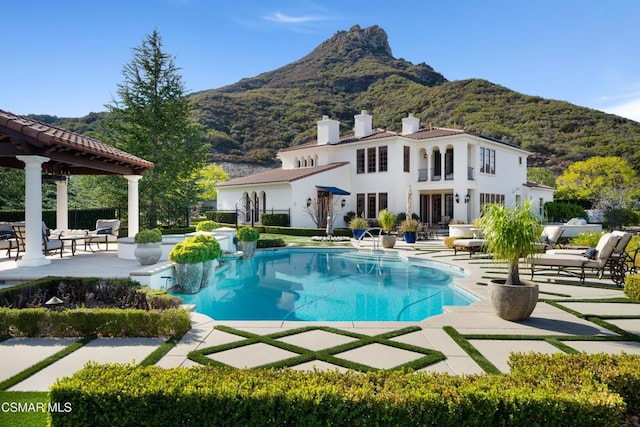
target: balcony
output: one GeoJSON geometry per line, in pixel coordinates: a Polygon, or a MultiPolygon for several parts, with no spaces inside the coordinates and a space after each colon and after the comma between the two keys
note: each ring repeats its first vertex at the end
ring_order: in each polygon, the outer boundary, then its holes
{"type": "Polygon", "coordinates": [[[474,175],[474,169],[473,167],[469,167],[467,169],[467,173],[468,177],[467,179],[472,181],[475,180],[474,175]]]}

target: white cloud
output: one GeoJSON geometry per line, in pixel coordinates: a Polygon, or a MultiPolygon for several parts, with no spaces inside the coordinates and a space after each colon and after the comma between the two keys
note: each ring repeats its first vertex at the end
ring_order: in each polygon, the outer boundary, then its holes
{"type": "Polygon", "coordinates": [[[280,12],[275,13],[264,17],[265,20],[286,24],[301,24],[310,22],[326,20],[328,18],[320,16],[309,15],[295,16],[287,15],[280,12]]]}
{"type": "Polygon", "coordinates": [[[620,104],[610,106],[602,109],[604,111],[613,114],[628,118],[632,120],[640,122],[640,98],[624,102],[620,104]]]}

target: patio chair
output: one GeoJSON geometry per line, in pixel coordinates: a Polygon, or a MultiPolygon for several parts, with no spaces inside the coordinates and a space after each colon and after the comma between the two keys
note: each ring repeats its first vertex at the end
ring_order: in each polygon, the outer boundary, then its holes
{"type": "Polygon", "coordinates": [[[10,223],[6,222],[0,222],[0,250],[6,249],[8,258],[11,258],[11,250],[17,247],[17,240],[13,231],[10,223]]]}
{"type": "MultiPolygon", "coordinates": [[[[42,226],[42,248],[45,255],[47,255],[58,250],[62,259],[64,248],[64,241],[57,239],[50,239],[50,230],[43,221],[42,226]]],[[[19,253],[25,251],[26,239],[26,225],[23,223],[14,223],[12,226],[12,230],[16,237],[16,259],[18,261],[19,253]]]]}
{"type": "Polygon", "coordinates": [[[542,241],[537,244],[541,252],[546,252],[555,248],[563,234],[564,230],[563,226],[545,226],[542,233],[542,241]]]}
{"type": "Polygon", "coordinates": [[[91,243],[96,243],[99,250],[101,242],[105,244],[105,250],[108,250],[108,243],[117,241],[121,224],[120,219],[98,219],[96,222],[96,226],[95,230],[89,231],[88,235],[85,239],[85,250],[88,244],[90,248],[91,243]]]}
{"type": "MultiPolygon", "coordinates": [[[[585,281],[585,269],[593,269],[597,270],[597,277],[601,278],[606,267],[620,238],[618,234],[606,233],[600,239],[594,250],[593,258],[587,255],[585,250],[585,254],[561,254],[549,252],[528,257],[527,260],[531,267],[531,279],[533,279],[537,267],[549,267],[552,271],[555,266],[558,272],[562,272],[579,277],[582,285],[585,281]],[[579,269],[579,272],[574,271],[579,269]]],[[[546,270],[543,268],[537,271],[546,270]]]]}

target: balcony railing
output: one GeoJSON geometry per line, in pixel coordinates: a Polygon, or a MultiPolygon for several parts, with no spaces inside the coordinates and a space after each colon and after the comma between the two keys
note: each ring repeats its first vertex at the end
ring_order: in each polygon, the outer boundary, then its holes
{"type": "Polygon", "coordinates": [[[474,168],[472,167],[468,167],[467,170],[468,180],[475,180],[474,175],[474,168]]]}
{"type": "Polygon", "coordinates": [[[423,182],[428,181],[428,169],[418,169],[418,182],[423,182]]]}

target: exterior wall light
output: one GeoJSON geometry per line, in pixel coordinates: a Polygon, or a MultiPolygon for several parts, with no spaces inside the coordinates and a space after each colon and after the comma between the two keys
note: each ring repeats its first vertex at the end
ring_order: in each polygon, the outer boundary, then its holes
{"type": "Polygon", "coordinates": [[[311,206],[312,201],[313,200],[309,197],[306,202],[306,206],[309,207],[311,206]]]}
{"type": "Polygon", "coordinates": [[[455,198],[455,202],[458,203],[460,202],[460,198],[458,193],[456,193],[454,197],[455,198]]]}
{"type": "Polygon", "coordinates": [[[468,203],[470,200],[470,195],[467,193],[464,198],[464,203],[468,203]]]}

